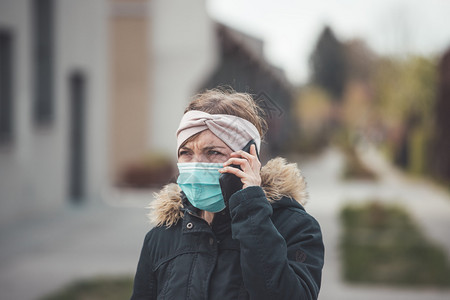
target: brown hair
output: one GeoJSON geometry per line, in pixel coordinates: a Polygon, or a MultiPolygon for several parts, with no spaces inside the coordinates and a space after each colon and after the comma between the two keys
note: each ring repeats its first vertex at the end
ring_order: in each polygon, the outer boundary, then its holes
{"type": "Polygon", "coordinates": [[[267,124],[263,117],[263,110],[259,107],[250,94],[246,93],[239,93],[230,88],[219,87],[214,89],[208,90],[194,96],[194,100],[190,102],[184,112],[185,113],[192,110],[197,110],[209,113],[210,114],[226,114],[240,117],[252,123],[257,129],[262,139],[267,130],[267,124]]]}

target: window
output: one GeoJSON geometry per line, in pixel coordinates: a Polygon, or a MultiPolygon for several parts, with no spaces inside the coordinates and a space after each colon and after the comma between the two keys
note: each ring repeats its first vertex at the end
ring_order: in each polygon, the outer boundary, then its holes
{"type": "Polygon", "coordinates": [[[33,43],[34,67],[34,76],[33,109],[34,119],[37,124],[46,124],[52,122],[54,110],[53,105],[53,47],[53,13],[54,5],[53,0],[33,0],[33,33],[34,39],[33,43]]]}
{"type": "Polygon", "coordinates": [[[70,142],[69,146],[70,152],[70,197],[73,202],[80,202],[84,196],[85,182],[85,154],[84,150],[85,146],[85,116],[86,94],[86,87],[87,83],[84,74],[80,71],[75,71],[69,76],[70,98],[70,142]]]}
{"type": "Polygon", "coordinates": [[[13,105],[12,84],[13,80],[12,59],[12,47],[13,45],[12,36],[9,31],[4,30],[0,30],[0,144],[10,142],[13,138],[13,120],[14,114],[13,105]]]}

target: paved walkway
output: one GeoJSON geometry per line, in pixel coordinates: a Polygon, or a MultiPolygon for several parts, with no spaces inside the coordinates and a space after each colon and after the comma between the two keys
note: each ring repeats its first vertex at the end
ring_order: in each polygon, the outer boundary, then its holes
{"type": "Polygon", "coordinates": [[[113,275],[134,274],[145,233],[150,229],[145,216],[145,201],[135,200],[125,207],[101,203],[94,203],[80,207],[65,207],[56,212],[6,228],[0,229],[0,300],[34,300],[74,280],[99,275],[113,275]]]}
{"type": "MultiPolygon", "coordinates": [[[[145,233],[150,229],[145,216],[147,202],[152,196],[148,193],[132,192],[118,195],[107,195],[108,202],[100,201],[79,207],[63,207],[59,211],[0,228],[0,300],[34,300],[76,279],[105,274],[134,274],[140,250],[145,233]]],[[[326,263],[323,275],[323,285],[320,296],[321,300],[356,299],[425,299],[429,300],[450,299],[450,290],[420,289],[398,289],[348,285],[341,282],[338,246],[338,239],[340,232],[337,214],[342,204],[347,201],[360,201],[371,196],[408,204],[410,210],[431,237],[447,247],[450,254],[450,240],[448,236],[450,229],[450,200],[448,194],[431,185],[418,180],[406,179],[390,167],[373,151],[362,151],[363,158],[383,176],[380,182],[341,182],[339,178],[343,160],[338,151],[331,149],[319,157],[306,161],[300,159],[300,166],[307,179],[311,198],[310,202],[305,208],[318,219],[322,227],[326,249],[326,263]]]]}
{"type": "Polygon", "coordinates": [[[391,203],[399,203],[409,210],[422,228],[432,239],[445,247],[450,259],[450,245],[449,241],[450,223],[450,196],[440,189],[424,181],[408,179],[388,165],[377,152],[370,148],[360,150],[360,155],[367,164],[381,176],[377,182],[365,181],[343,181],[339,179],[344,161],[340,153],[334,149],[329,149],[322,156],[300,163],[302,171],[308,182],[308,187],[310,194],[310,201],[305,208],[320,221],[322,228],[326,250],[325,264],[323,276],[323,284],[319,299],[345,299],[386,300],[393,299],[426,300],[450,299],[450,290],[428,289],[410,289],[370,286],[350,285],[342,282],[340,275],[341,269],[339,258],[338,246],[340,231],[338,216],[339,209],[344,203],[365,201],[376,198],[391,203]]]}

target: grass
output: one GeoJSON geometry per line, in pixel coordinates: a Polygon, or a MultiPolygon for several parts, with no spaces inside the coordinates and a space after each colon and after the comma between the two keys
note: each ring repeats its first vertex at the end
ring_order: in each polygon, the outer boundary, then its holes
{"type": "Polygon", "coordinates": [[[118,277],[98,277],[77,281],[45,297],[41,298],[41,300],[101,300],[105,299],[112,300],[121,300],[130,298],[132,292],[133,278],[128,276],[118,277]]]}
{"type": "Polygon", "coordinates": [[[399,286],[427,286],[450,287],[450,267],[445,252],[438,246],[429,242],[404,209],[394,206],[385,206],[375,201],[363,206],[354,206],[348,205],[341,210],[341,220],[344,228],[341,243],[341,250],[343,261],[344,278],[349,282],[358,283],[368,283],[399,286]]]}

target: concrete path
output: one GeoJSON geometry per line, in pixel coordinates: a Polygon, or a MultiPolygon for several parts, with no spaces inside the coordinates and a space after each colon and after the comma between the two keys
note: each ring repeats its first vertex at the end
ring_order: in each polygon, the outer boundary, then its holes
{"type": "MultiPolygon", "coordinates": [[[[150,228],[145,216],[146,211],[145,207],[152,197],[150,193],[129,192],[117,195],[109,193],[103,201],[93,201],[89,204],[79,207],[66,206],[55,212],[0,228],[0,300],[34,300],[76,279],[108,274],[134,274],[144,236],[150,228]]],[[[358,201],[373,197],[377,197],[406,204],[428,234],[435,240],[446,246],[450,253],[449,237],[450,227],[450,200],[448,194],[431,185],[418,180],[406,179],[400,174],[391,169],[375,152],[366,150],[361,152],[365,160],[383,176],[380,182],[341,182],[339,178],[343,161],[341,155],[335,150],[331,149],[318,157],[306,160],[296,158],[307,180],[311,199],[306,209],[319,220],[322,227],[326,249],[326,258],[320,299],[369,299],[418,299],[450,299],[450,290],[422,289],[400,289],[383,287],[359,286],[349,285],[341,282],[338,246],[340,230],[338,219],[338,213],[341,205],[347,201],[358,201]]]]}
{"type": "Polygon", "coordinates": [[[338,247],[340,232],[338,214],[341,206],[346,203],[366,201],[374,198],[391,203],[399,203],[409,210],[422,228],[434,241],[446,247],[450,258],[449,234],[450,230],[450,198],[449,194],[430,184],[419,180],[406,179],[403,175],[389,166],[376,151],[370,148],[360,150],[360,155],[365,162],[380,175],[380,180],[376,182],[366,181],[340,181],[340,176],[344,161],[342,155],[335,149],[330,149],[319,157],[304,161],[298,159],[302,172],[307,179],[310,196],[310,200],[306,207],[307,211],[317,218],[322,227],[326,252],[323,276],[323,283],[319,299],[348,300],[355,299],[376,300],[381,299],[386,300],[393,299],[426,300],[450,299],[450,290],[428,289],[410,289],[372,286],[350,285],[342,282],[338,247]]]}
{"type": "MultiPolygon", "coordinates": [[[[94,203],[80,207],[65,207],[56,212],[4,228],[0,229],[0,300],[34,300],[77,279],[100,275],[113,275],[134,274],[145,234],[150,228],[145,216],[146,199],[132,202],[125,206],[115,206],[104,203],[94,203]]],[[[151,195],[147,195],[147,199],[151,199],[151,195]]]]}

